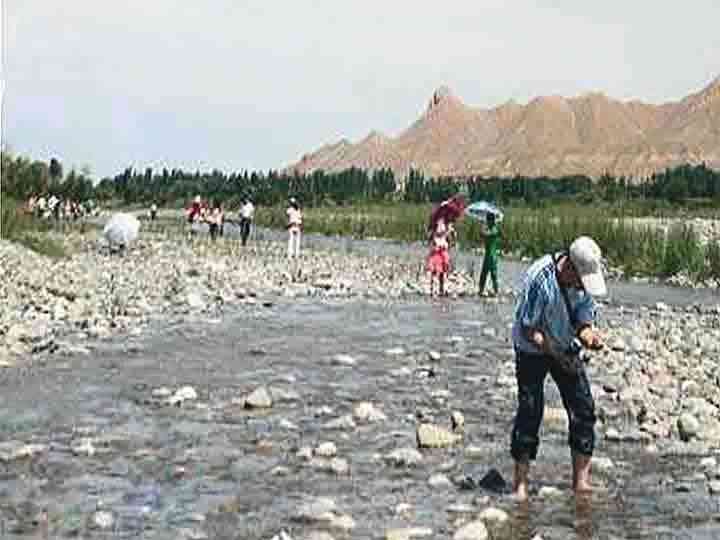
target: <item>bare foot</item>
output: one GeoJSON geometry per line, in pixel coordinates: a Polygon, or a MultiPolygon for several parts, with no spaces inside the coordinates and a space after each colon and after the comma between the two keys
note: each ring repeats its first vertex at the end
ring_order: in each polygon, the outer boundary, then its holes
{"type": "Polygon", "coordinates": [[[511,495],[511,498],[515,501],[521,503],[528,501],[528,487],[526,483],[521,483],[516,486],[511,495]]]}
{"type": "Polygon", "coordinates": [[[574,488],[575,493],[579,495],[583,495],[590,494],[593,490],[593,485],[588,482],[584,481],[577,481],[574,488]]]}
{"type": "Polygon", "coordinates": [[[525,461],[516,461],[514,465],[513,478],[513,485],[512,498],[518,502],[524,502],[528,500],[528,483],[529,463],[525,461]]]}

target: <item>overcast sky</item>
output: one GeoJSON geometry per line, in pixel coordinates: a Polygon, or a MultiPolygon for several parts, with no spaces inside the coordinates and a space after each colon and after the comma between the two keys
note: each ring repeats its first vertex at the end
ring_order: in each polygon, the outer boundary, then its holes
{"type": "Polygon", "coordinates": [[[279,168],[323,144],[345,137],[355,142],[374,128],[394,136],[412,123],[424,109],[434,89],[444,84],[469,105],[492,108],[512,98],[523,103],[538,95],[556,94],[570,96],[596,89],[618,99],[639,99],[654,103],[677,100],[702,88],[720,74],[720,0],[606,0],[599,2],[568,0],[480,0],[433,2],[418,0],[3,0],[3,142],[13,150],[37,159],[61,158],[66,167],[89,165],[95,177],[114,175],[129,165],[231,170],[279,168]]]}

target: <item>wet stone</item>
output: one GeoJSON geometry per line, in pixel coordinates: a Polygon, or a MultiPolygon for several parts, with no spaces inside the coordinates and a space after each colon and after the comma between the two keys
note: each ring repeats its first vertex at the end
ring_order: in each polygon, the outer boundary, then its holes
{"type": "Polygon", "coordinates": [[[377,408],[370,402],[360,402],[353,407],[353,417],[356,422],[372,423],[387,420],[386,416],[382,411],[377,408]]]}
{"type": "Polygon", "coordinates": [[[500,537],[501,533],[506,530],[509,524],[509,516],[507,512],[498,508],[492,507],[488,507],[480,512],[478,519],[483,522],[484,522],[488,530],[491,534],[493,539],[500,537]]]}
{"type": "Polygon", "coordinates": [[[482,521],[473,521],[466,524],[456,531],[453,536],[453,540],[486,540],[489,538],[488,531],[485,525],[482,521]]]}
{"type": "Polygon", "coordinates": [[[390,453],[384,458],[387,463],[399,467],[411,467],[416,466],[422,462],[423,458],[422,454],[418,451],[412,448],[400,448],[390,453]]]}
{"type": "Polygon", "coordinates": [[[432,351],[428,351],[427,355],[429,360],[432,362],[438,362],[442,359],[442,355],[439,352],[431,350],[432,351]]]}
{"type": "Polygon", "coordinates": [[[335,430],[350,429],[355,429],[356,425],[351,415],[345,415],[335,419],[328,422],[324,425],[325,429],[335,430]]]}
{"type": "Polygon", "coordinates": [[[689,413],[684,413],[678,418],[677,425],[680,436],[683,441],[688,441],[698,436],[701,430],[700,422],[697,420],[695,416],[689,413]]]}
{"type": "Polygon", "coordinates": [[[92,523],[94,527],[103,530],[108,530],[112,529],[115,523],[115,518],[112,512],[106,511],[98,511],[93,514],[92,519],[92,523]]]}
{"type": "Polygon", "coordinates": [[[18,441],[0,442],[0,462],[8,462],[32,457],[47,451],[47,446],[40,444],[25,444],[18,441]]]}
{"type": "Polygon", "coordinates": [[[74,455],[79,456],[85,456],[90,457],[94,456],[97,451],[97,449],[94,443],[93,439],[87,438],[83,438],[72,442],[71,446],[71,450],[74,455]]]}
{"type": "Polygon", "coordinates": [[[436,488],[445,488],[453,486],[452,482],[450,480],[446,475],[437,473],[433,475],[428,479],[428,483],[431,487],[436,488]]]}
{"type": "Polygon", "coordinates": [[[459,435],[452,433],[448,430],[438,426],[430,424],[422,424],[418,426],[416,435],[418,448],[443,448],[451,446],[455,444],[463,438],[459,435]]]}
{"type": "Polygon", "coordinates": [[[357,365],[357,360],[351,356],[346,354],[336,354],[332,359],[332,364],[338,366],[342,366],[351,367],[357,365]]]}
{"type": "Polygon", "coordinates": [[[711,480],[713,481],[708,482],[708,490],[711,495],[720,495],[720,481],[716,480],[711,480]]]}
{"type": "Polygon", "coordinates": [[[272,407],[273,402],[269,392],[265,387],[259,387],[242,400],[244,409],[245,408],[251,409],[268,408],[272,407]]]}
{"type": "Polygon", "coordinates": [[[472,505],[461,503],[457,503],[451,505],[446,508],[446,512],[453,514],[468,514],[475,513],[477,509],[474,505],[472,505]]]}
{"type": "Polygon", "coordinates": [[[317,446],[314,451],[314,455],[321,457],[333,457],[337,455],[337,449],[336,445],[332,442],[324,442],[317,446]]]}
{"type": "Polygon", "coordinates": [[[550,499],[559,498],[563,497],[563,491],[555,487],[551,486],[542,486],[538,492],[538,497],[542,499],[550,499]]]}
{"type": "Polygon", "coordinates": [[[432,529],[425,527],[409,527],[405,528],[390,529],[385,532],[385,540],[411,540],[417,538],[423,538],[431,536],[433,533],[432,529]]]}
{"type": "Polygon", "coordinates": [[[312,531],[305,536],[303,540],[335,540],[333,536],[329,533],[324,531],[312,531]]]}

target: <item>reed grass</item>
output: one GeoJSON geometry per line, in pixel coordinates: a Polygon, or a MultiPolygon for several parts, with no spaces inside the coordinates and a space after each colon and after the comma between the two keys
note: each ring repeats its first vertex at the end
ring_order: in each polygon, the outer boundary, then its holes
{"type": "MultiPolygon", "coordinates": [[[[521,207],[508,209],[502,225],[502,248],[505,256],[534,258],[551,251],[566,248],[577,236],[586,235],[593,237],[602,248],[610,266],[623,269],[627,275],[647,275],[663,277],[684,273],[691,277],[720,279],[720,247],[715,241],[704,247],[690,225],[676,225],[667,233],[653,226],[634,222],[634,211],[624,214],[584,206],[564,204],[540,209],[521,207]]],[[[304,228],[307,232],[363,238],[385,238],[410,242],[425,241],[430,208],[426,205],[395,204],[342,207],[327,207],[309,208],[304,211],[304,228]]],[[[458,236],[463,248],[482,249],[481,225],[466,217],[457,224],[458,236]]],[[[287,220],[283,208],[265,208],[257,214],[258,225],[283,229],[287,220]]]]}

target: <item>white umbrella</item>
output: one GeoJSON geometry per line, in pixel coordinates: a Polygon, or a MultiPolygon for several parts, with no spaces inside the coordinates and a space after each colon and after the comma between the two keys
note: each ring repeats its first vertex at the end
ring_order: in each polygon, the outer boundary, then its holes
{"type": "Polygon", "coordinates": [[[123,213],[115,213],[109,220],[105,226],[103,231],[103,235],[112,246],[114,244],[122,247],[126,246],[135,240],[138,236],[140,225],[139,221],[134,215],[123,213]]]}
{"type": "Polygon", "coordinates": [[[485,221],[488,214],[495,214],[497,222],[501,222],[504,216],[503,212],[498,207],[491,203],[486,201],[478,201],[470,205],[465,209],[465,213],[470,217],[479,221],[485,221]]]}

